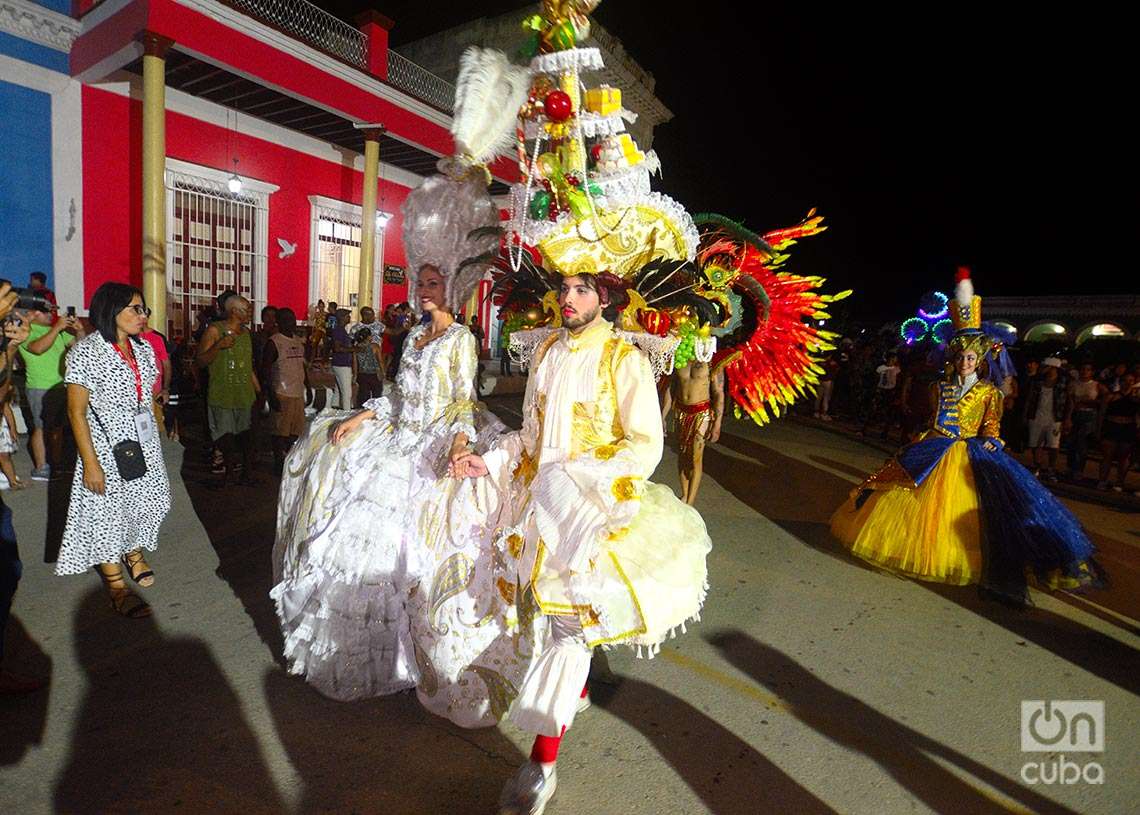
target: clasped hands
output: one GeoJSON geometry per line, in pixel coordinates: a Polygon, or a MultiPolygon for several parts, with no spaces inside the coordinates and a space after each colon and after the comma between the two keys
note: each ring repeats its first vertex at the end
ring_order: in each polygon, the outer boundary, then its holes
{"type": "MultiPolygon", "coordinates": [[[[488,469],[481,456],[475,453],[469,444],[467,436],[462,433],[457,433],[452,443],[449,452],[448,475],[454,478],[481,477],[488,474],[488,469]]],[[[363,410],[339,423],[331,433],[332,444],[338,444],[344,440],[368,419],[375,415],[372,410],[363,410]]]]}
{"type": "Polygon", "coordinates": [[[449,458],[448,475],[454,478],[481,477],[488,474],[488,469],[482,457],[473,451],[465,434],[458,433],[451,446],[449,458]]]}

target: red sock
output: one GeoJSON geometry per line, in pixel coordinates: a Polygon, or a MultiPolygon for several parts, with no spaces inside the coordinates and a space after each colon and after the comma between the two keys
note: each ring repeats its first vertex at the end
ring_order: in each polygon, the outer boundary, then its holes
{"type": "MultiPolygon", "coordinates": [[[[564,726],[561,734],[557,737],[552,737],[541,735],[536,736],[530,757],[532,761],[540,763],[552,763],[556,761],[561,742],[565,732],[564,726]]],[[[583,687],[580,698],[585,698],[588,693],[588,684],[583,687]]]]}
{"type": "MultiPolygon", "coordinates": [[[[552,737],[537,734],[530,757],[532,761],[540,763],[552,763],[556,761],[559,749],[563,736],[552,737]]],[[[565,730],[563,727],[562,733],[564,736],[565,730]]]]}

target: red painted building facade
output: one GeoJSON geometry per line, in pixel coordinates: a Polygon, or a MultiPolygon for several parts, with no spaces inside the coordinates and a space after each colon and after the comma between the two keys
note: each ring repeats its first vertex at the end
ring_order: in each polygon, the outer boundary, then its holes
{"type": "MultiPolygon", "coordinates": [[[[72,168],[82,167],[78,211],[82,268],[55,269],[55,285],[86,306],[98,285],[112,279],[142,285],[142,156],[143,150],[143,39],[164,43],[167,330],[177,336],[192,326],[193,315],[219,291],[231,287],[248,295],[258,309],[265,304],[292,307],[302,319],[317,298],[355,307],[363,175],[363,125],[382,125],[377,207],[379,211],[373,307],[405,299],[400,208],[406,194],[434,169],[435,159],[450,152],[450,86],[386,49],[391,22],[373,13],[351,27],[314,7],[269,0],[106,0],[74,11],[79,23],[69,51],[70,85],[80,87],[69,119],[52,122],[71,130],[72,168]],[[234,175],[241,181],[236,193],[230,182],[234,175]]],[[[505,160],[490,168],[498,183],[512,180],[513,166],[505,160]]]]}

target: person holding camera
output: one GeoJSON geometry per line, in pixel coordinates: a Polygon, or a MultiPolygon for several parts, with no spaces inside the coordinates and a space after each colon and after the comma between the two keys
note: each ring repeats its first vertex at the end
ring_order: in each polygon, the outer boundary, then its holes
{"type": "Polygon", "coordinates": [[[74,346],[67,356],[66,376],[69,417],[79,452],[56,575],[79,574],[94,566],[105,584],[113,610],[129,619],[150,616],[151,607],[127,586],[124,574],[144,588],[153,585],[155,574],[144,558],[143,550],[155,551],[159,529],[171,505],[171,494],[152,406],[151,387],[158,374],[154,351],[139,335],[146,329],[149,311],[138,288],[125,284],[109,282],[101,285],[92,298],[89,318],[97,330],[74,346]]]}
{"type": "Polygon", "coordinates": [[[76,340],[85,337],[82,325],[71,308],[66,316],[55,319],[54,307],[41,296],[36,303],[24,311],[22,316],[29,324],[29,338],[20,345],[20,353],[26,369],[26,388],[27,402],[31,419],[30,445],[33,462],[32,481],[49,481],[51,476],[52,465],[59,466],[62,455],[63,430],[66,413],[66,395],[63,378],[63,360],[68,350],[76,340]]]}
{"type": "MultiPolygon", "coordinates": [[[[10,671],[5,663],[5,633],[12,603],[22,572],[22,563],[20,559],[11,511],[0,497],[0,695],[6,695],[30,693],[46,685],[46,679],[24,677],[10,671]]],[[[0,341],[0,384],[10,384],[10,371],[16,348],[28,338],[28,327],[26,323],[6,320],[17,302],[17,295],[7,280],[0,280],[0,319],[3,323],[3,337],[0,341]]]]}

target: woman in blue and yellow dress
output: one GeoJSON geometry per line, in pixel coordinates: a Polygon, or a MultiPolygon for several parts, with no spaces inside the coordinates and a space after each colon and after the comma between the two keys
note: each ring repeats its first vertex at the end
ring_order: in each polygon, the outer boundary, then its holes
{"type": "Polygon", "coordinates": [[[1052,588],[1072,588],[1094,582],[1098,569],[1092,559],[1094,548],[1077,519],[1014,458],[1006,453],[999,435],[1003,401],[1002,391],[985,378],[993,341],[981,330],[981,298],[974,295],[968,275],[962,269],[951,313],[956,332],[950,343],[952,373],[936,387],[937,410],[932,428],[902,450],[857,488],[831,518],[832,533],[857,556],[876,565],[917,579],[958,585],[981,584],[985,594],[1020,605],[1027,602],[1027,580],[1052,588]]]}

